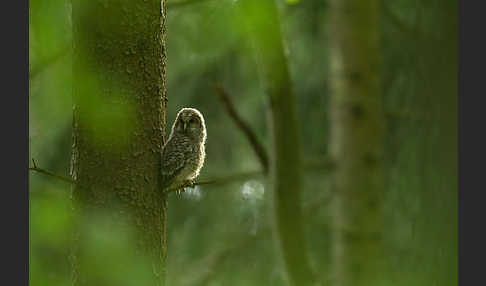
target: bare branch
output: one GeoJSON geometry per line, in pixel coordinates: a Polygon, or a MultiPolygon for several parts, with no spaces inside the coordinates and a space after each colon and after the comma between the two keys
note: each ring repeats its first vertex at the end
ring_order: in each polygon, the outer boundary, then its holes
{"type": "Polygon", "coordinates": [[[212,185],[224,184],[234,182],[241,181],[264,176],[264,172],[260,171],[250,171],[248,172],[238,173],[206,180],[202,180],[194,183],[195,184],[188,183],[184,183],[177,186],[166,189],[164,193],[169,193],[185,188],[190,187],[192,188],[199,185],[203,185],[214,184],[212,185]]]}
{"type": "Polygon", "coordinates": [[[58,175],[43,169],[37,167],[37,166],[33,157],[32,159],[33,165],[33,167],[29,167],[29,171],[34,171],[40,173],[56,178],[60,180],[74,184],[76,182],[66,177],[58,175]]]}
{"type": "MultiPolygon", "coordinates": [[[[180,185],[167,189],[163,192],[170,193],[182,189],[189,187],[193,188],[194,187],[200,185],[219,185],[251,179],[264,177],[265,173],[262,171],[249,171],[247,172],[243,172],[217,177],[210,179],[202,180],[198,181],[193,184],[189,183],[184,183],[180,185]]],[[[326,159],[325,160],[315,161],[309,161],[304,164],[304,169],[311,171],[329,171],[334,168],[334,164],[330,160],[326,159]]],[[[66,177],[59,175],[53,173],[44,169],[37,167],[36,163],[34,159],[32,159],[33,163],[33,167],[29,167],[29,171],[33,171],[70,183],[75,184],[76,182],[66,177]]]]}
{"type": "Polygon", "coordinates": [[[247,122],[244,121],[237,111],[227,92],[222,85],[218,84],[215,87],[216,92],[215,93],[223,104],[228,114],[233,120],[235,123],[245,135],[249,142],[259,159],[261,163],[265,173],[267,173],[269,165],[268,160],[268,156],[262,144],[258,141],[257,137],[247,122]]]}
{"type": "MultiPolygon", "coordinates": [[[[242,181],[254,178],[261,178],[267,174],[262,171],[247,171],[249,172],[235,173],[235,174],[218,177],[211,179],[205,180],[201,180],[193,184],[189,183],[184,183],[174,187],[169,188],[164,191],[165,193],[169,193],[185,188],[190,187],[192,188],[199,185],[206,185],[210,184],[215,185],[225,184],[235,182],[242,181]]],[[[313,172],[317,171],[320,172],[333,170],[334,166],[333,162],[330,159],[326,158],[324,160],[314,161],[309,161],[304,163],[303,168],[306,170],[313,172]]]]}
{"type": "MultiPolygon", "coordinates": [[[[193,183],[195,184],[188,183],[184,183],[175,187],[171,187],[163,192],[167,193],[173,192],[185,188],[190,187],[192,188],[198,185],[205,185],[212,184],[214,185],[223,184],[245,180],[249,179],[263,176],[265,174],[261,171],[252,171],[248,172],[238,173],[226,176],[213,178],[214,179],[203,180],[193,183]]],[[[42,168],[38,168],[36,164],[34,159],[32,159],[34,167],[29,167],[29,171],[33,171],[70,183],[75,184],[76,182],[66,177],[59,175],[53,173],[42,168]]]]}

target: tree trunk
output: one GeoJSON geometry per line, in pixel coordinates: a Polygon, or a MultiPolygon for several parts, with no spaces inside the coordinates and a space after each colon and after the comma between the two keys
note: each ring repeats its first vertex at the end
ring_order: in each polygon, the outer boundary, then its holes
{"type": "Polygon", "coordinates": [[[289,279],[290,285],[309,285],[316,282],[308,260],[304,229],[302,225],[301,194],[301,163],[299,131],[297,122],[296,101],[288,69],[287,60],[285,56],[277,8],[274,0],[246,0],[242,2],[245,8],[243,14],[250,29],[250,35],[253,41],[261,76],[261,81],[268,100],[269,122],[269,128],[271,132],[270,179],[272,187],[276,233],[289,279]]]}
{"type": "MultiPolygon", "coordinates": [[[[72,259],[74,268],[73,285],[121,285],[113,281],[104,281],[89,265],[96,263],[107,269],[113,265],[121,264],[118,273],[130,285],[164,285],[165,277],[167,196],[161,193],[159,177],[160,151],[164,143],[165,125],[165,64],[166,60],[165,37],[165,0],[131,1],[116,0],[88,1],[74,0],[73,5],[73,73],[74,77],[73,90],[74,98],[73,139],[71,169],[72,179],[76,181],[72,195],[75,212],[79,216],[72,259]],[[138,260],[122,261],[116,256],[95,255],[88,258],[85,245],[89,235],[86,227],[97,224],[96,218],[89,220],[95,213],[107,213],[109,220],[106,231],[110,232],[118,226],[133,231],[135,237],[127,249],[122,250],[148,259],[146,269],[140,270],[150,274],[150,283],[143,284],[134,273],[140,268],[138,260]]],[[[127,237],[110,237],[109,246],[123,240],[127,237]]]]}
{"type": "Polygon", "coordinates": [[[417,69],[412,78],[419,83],[415,91],[417,100],[422,103],[425,116],[418,129],[421,135],[416,153],[421,154],[416,176],[420,178],[419,192],[421,200],[420,217],[416,224],[415,238],[423,249],[416,254],[421,262],[417,274],[438,285],[456,285],[458,274],[458,197],[458,140],[457,92],[458,84],[458,48],[457,1],[449,0],[445,1],[432,1],[425,3],[422,12],[431,25],[423,24],[418,27],[418,31],[430,36],[421,41],[417,41],[417,69]]]}
{"type": "Polygon", "coordinates": [[[333,230],[332,279],[335,286],[379,285],[380,263],[382,258],[383,206],[384,181],[383,177],[384,121],[379,84],[380,74],[379,45],[378,0],[332,0],[331,5],[331,36],[330,40],[331,86],[330,122],[331,126],[330,152],[336,168],[332,178],[335,195],[333,230]]]}

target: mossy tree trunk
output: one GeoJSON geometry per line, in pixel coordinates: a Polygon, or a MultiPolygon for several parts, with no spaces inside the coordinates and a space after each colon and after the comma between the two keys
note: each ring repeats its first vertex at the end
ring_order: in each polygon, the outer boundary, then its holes
{"type": "MultiPolygon", "coordinates": [[[[165,37],[165,1],[156,0],[138,1],[110,0],[92,1],[73,0],[73,71],[74,81],[73,88],[74,100],[73,137],[71,174],[76,183],[73,189],[73,206],[80,219],[76,231],[75,249],[73,255],[73,285],[121,285],[120,283],[105,281],[92,271],[90,264],[106,266],[119,265],[118,275],[135,280],[140,266],[137,260],[130,261],[122,260],[117,256],[96,255],[86,260],[83,251],[88,235],[85,225],[96,224],[96,219],[90,220],[91,215],[101,212],[109,216],[108,233],[115,226],[132,229],[135,237],[129,248],[121,250],[148,258],[147,269],[140,270],[151,274],[150,283],[145,285],[164,285],[165,277],[167,196],[160,191],[159,172],[160,151],[164,143],[165,125],[165,64],[166,60],[165,37]]],[[[108,245],[117,244],[116,240],[125,241],[126,237],[112,237],[108,245]]],[[[126,281],[131,286],[143,281],[126,281]]]]}
{"type": "Polygon", "coordinates": [[[332,181],[335,194],[333,222],[332,273],[333,286],[379,285],[380,269],[383,247],[383,198],[384,188],[383,165],[384,139],[384,121],[380,91],[379,26],[379,0],[332,0],[331,5],[330,41],[331,83],[330,125],[331,130],[330,147],[330,154],[335,165],[332,181]]]}
{"type": "Polygon", "coordinates": [[[268,104],[268,117],[271,141],[270,164],[270,182],[273,194],[273,199],[276,236],[278,240],[290,285],[311,285],[316,282],[308,258],[302,218],[301,198],[302,186],[301,163],[301,151],[296,106],[296,100],[288,68],[281,31],[279,17],[275,0],[243,0],[244,15],[254,47],[261,80],[268,104]]]}

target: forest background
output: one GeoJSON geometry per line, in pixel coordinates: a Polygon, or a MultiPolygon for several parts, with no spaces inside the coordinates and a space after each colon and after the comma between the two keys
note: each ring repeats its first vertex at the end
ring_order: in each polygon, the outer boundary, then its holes
{"type": "MultiPolygon", "coordinates": [[[[381,232],[379,265],[362,271],[379,270],[382,285],[457,285],[457,1],[420,0],[364,1],[365,9],[356,1],[341,1],[362,9],[350,10],[377,20],[376,26],[359,26],[360,17],[339,18],[339,1],[306,0],[294,1],[167,0],[163,24],[166,35],[162,43],[164,70],[159,91],[169,99],[163,104],[168,132],[178,110],[183,107],[195,107],[204,114],[208,131],[207,156],[199,181],[209,181],[179,195],[169,193],[166,198],[165,236],[162,272],[167,285],[281,285],[298,281],[309,270],[313,280],[326,285],[351,285],[340,276],[359,277],[359,270],[339,266],[338,247],[353,249],[335,226],[340,217],[360,214],[339,207],[340,197],[336,193],[336,167],[342,162],[332,156],[333,145],[348,146],[345,142],[336,142],[336,128],[343,128],[332,114],[335,106],[332,98],[341,91],[332,67],[340,56],[339,34],[331,31],[355,27],[358,32],[373,28],[378,37],[379,79],[375,94],[378,101],[376,126],[383,126],[380,170],[383,181],[383,191],[377,208],[382,221],[377,225],[381,232]],[[298,211],[274,212],[278,205],[278,159],[295,152],[278,152],[280,134],[274,130],[284,130],[298,139],[297,165],[301,167],[295,201],[298,211]],[[278,126],[289,115],[272,109],[274,86],[290,91],[287,103],[292,125],[278,126]],[[295,229],[296,242],[303,242],[294,253],[284,238],[295,229]],[[279,222],[286,219],[293,230],[279,227],[279,222]],[[303,270],[296,263],[303,260],[303,270]]],[[[29,179],[30,212],[29,267],[31,285],[69,285],[73,282],[73,234],[82,229],[84,235],[80,246],[85,252],[74,264],[85,265],[81,269],[99,285],[150,285],[154,274],[153,261],[137,255],[128,229],[113,224],[110,212],[96,212],[83,227],[73,214],[73,184],[62,179],[73,180],[73,118],[74,93],[83,94],[92,74],[80,64],[90,53],[74,52],[85,44],[94,48],[97,43],[82,37],[85,31],[104,37],[96,25],[86,26],[75,0],[31,0],[29,11],[29,161],[31,169],[29,179]],[[42,174],[37,170],[44,170],[63,177],[42,174]]],[[[95,97],[79,104],[96,113],[102,110],[112,119],[94,131],[95,140],[130,141],[126,136],[132,129],[132,106],[114,106],[95,97]],[[107,137],[105,130],[120,130],[107,137]]],[[[140,27],[131,23],[131,10],[112,8],[114,3],[127,1],[96,1],[103,8],[80,7],[89,11],[102,11],[92,23],[125,23],[108,25],[113,39],[133,36],[140,27]],[[133,29],[132,33],[112,33],[118,29],[133,29]]],[[[117,47],[113,47],[104,59],[116,62],[117,47]]],[[[134,50],[120,48],[126,56],[143,57],[134,50]]],[[[127,65],[120,69],[130,77],[138,72],[127,65]]],[[[357,39],[356,48],[367,45],[368,39],[357,39]]],[[[151,9],[156,18],[161,10],[151,9]]],[[[359,252],[344,254],[351,257],[359,252]]]]}

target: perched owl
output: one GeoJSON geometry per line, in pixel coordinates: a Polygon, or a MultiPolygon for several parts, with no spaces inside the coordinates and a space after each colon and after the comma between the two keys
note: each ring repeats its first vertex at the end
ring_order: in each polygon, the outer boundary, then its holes
{"type": "Polygon", "coordinates": [[[198,110],[191,108],[183,108],[178,113],[172,127],[170,135],[165,145],[162,150],[161,159],[161,166],[162,182],[164,182],[163,189],[174,187],[183,183],[193,183],[193,181],[199,174],[204,162],[205,156],[206,129],[204,119],[202,115],[198,110]]]}

